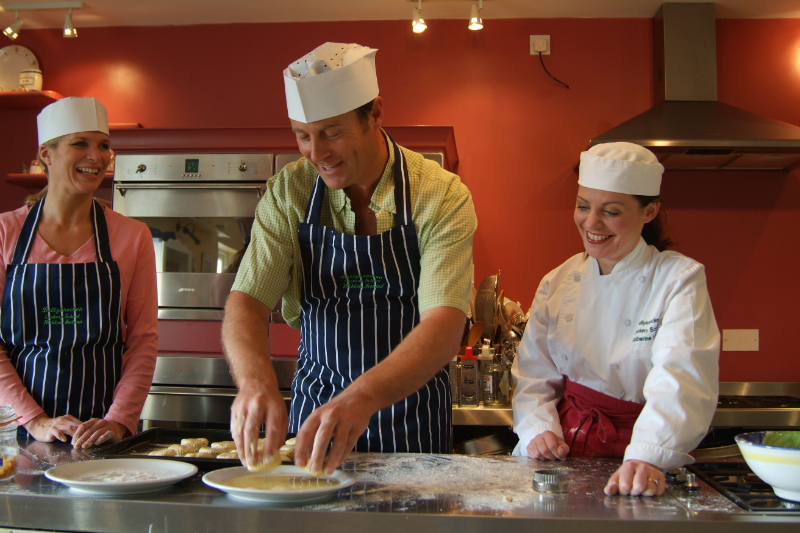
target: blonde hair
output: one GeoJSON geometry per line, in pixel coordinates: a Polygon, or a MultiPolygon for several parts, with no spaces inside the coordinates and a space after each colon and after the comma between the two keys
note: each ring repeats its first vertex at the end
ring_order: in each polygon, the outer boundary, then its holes
{"type": "MultiPolygon", "coordinates": [[[[47,185],[42,190],[37,193],[30,195],[25,198],[25,206],[31,207],[47,195],[47,185]]],[[[42,145],[46,146],[52,150],[56,148],[64,136],[59,136],[42,143],[42,145]]],[[[41,164],[49,178],[49,170],[47,164],[42,159],[38,150],[36,155],[37,161],[41,164]]]]}

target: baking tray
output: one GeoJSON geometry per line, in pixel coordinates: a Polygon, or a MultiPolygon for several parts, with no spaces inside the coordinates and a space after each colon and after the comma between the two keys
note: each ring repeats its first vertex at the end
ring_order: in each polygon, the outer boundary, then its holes
{"type": "MultiPolygon", "coordinates": [[[[105,458],[155,458],[147,455],[151,451],[167,447],[172,444],[179,444],[183,438],[207,438],[210,444],[214,442],[233,440],[230,431],[217,429],[186,429],[164,428],[151,428],[112,444],[94,450],[92,454],[98,457],[105,458]]],[[[159,456],[156,458],[186,462],[196,465],[200,470],[208,471],[226,467],[239,466],[243,465],[239,459],[214,459],[204,458],[159,456]]],[[[287,438],[294,437],[291,433],[287,438]]],[[[288,461],[283,464],[293,464],[288,461]]],[[[265,436],[261,432],[260,437],[265,436]]]]}

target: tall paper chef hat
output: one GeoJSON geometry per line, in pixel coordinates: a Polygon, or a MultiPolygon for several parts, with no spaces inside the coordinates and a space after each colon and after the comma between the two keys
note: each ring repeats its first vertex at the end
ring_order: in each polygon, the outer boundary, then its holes
{"type": "Polygon", "coordinates": [[[333,43],[325,43],[288,66],[284,71],[285,91],[289,118],[304,123],[309,123],[339,115],[355,109],[373,100],[379,93],[375,63],[376,50],[355,44],[333,43]]]}
{"type": "Polygon", "coordinates": [[[88,131],[98,131],[109,134],[107,112],[105,106],[97,99],[90,97],[68,97],[57,101],[45,107],[37,117],[38,139],[40,145],[54,138],[73,133],[88,131]]]}
{"type": "Polygon", "coordinates": [[[579,184],[585,187],[601,190],[636,195],[655,196],[659,194],[664,168],[652,152],[641,146],[632,143],[622,142],[595,145],[581,154],[579,172],[579,184]]]}

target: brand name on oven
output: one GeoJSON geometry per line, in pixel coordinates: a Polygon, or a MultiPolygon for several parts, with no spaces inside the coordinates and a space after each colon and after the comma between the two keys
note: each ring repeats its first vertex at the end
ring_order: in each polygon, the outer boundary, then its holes
{"type": "Polygon", "coordinates": [[[184,288],[182,287],[178,289],[178,292],[195,292],[195,288],[184,288]]]}

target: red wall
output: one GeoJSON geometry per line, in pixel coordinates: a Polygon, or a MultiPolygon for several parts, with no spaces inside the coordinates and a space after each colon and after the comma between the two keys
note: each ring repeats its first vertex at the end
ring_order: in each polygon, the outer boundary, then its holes
{"type": "MultiPolygon", "coordinates": [[[[96,95],[108,106],[110,122],[138,122],[147,127],[246,127],[287,125],[281,71],[290,62],[324,41],[356,42],[381,49],[377,56],[381,93],[386,103],[388,125],[453,124],[460,158],[459,174],[473,193],[479,221],[475,242],[476,282],[501,269],[500,287],[527,309],[542,275],[582,248],[571,219],[576,183],[573,168],[590,138],[649,108],[652,103],[651,22],[643,19],[489,20],[481,33],[467,30],[463,21],[431,21],[427,33],[413,34],[407,21],[82,29],[80,39],[64,40],[57,30],[23,31],[18,42],[38,55],[44,75],[44,87],[65,95],[96,95]],[[545,76],[538,59],[529,55],[529,34],[551,34],[553,54],[545,58],[549,70],[572,87],[568,90],[545,76]]],[[[719,328],[759,328],[761,337],[760,353],[722,353],[722,379],[729,381],[800,381],[800,363],[792,340],[800,290],[793,268],[800,258],[794,233],[800,225],[800,174],[668,172],[662,188],[671,234],[679,243],[678,250],[705,263],[719,328]]],[[[719,100],[800,125],[800,20],[718,20],[719,100]]],[[[35,154],[34,112],[0,111],[1,124],[14,123],[14,128],[1,127],[0,172],[14,171],[35,154]]],[[[25,191],[3,184],[0,208],[11,209],[25,191]]]]}

